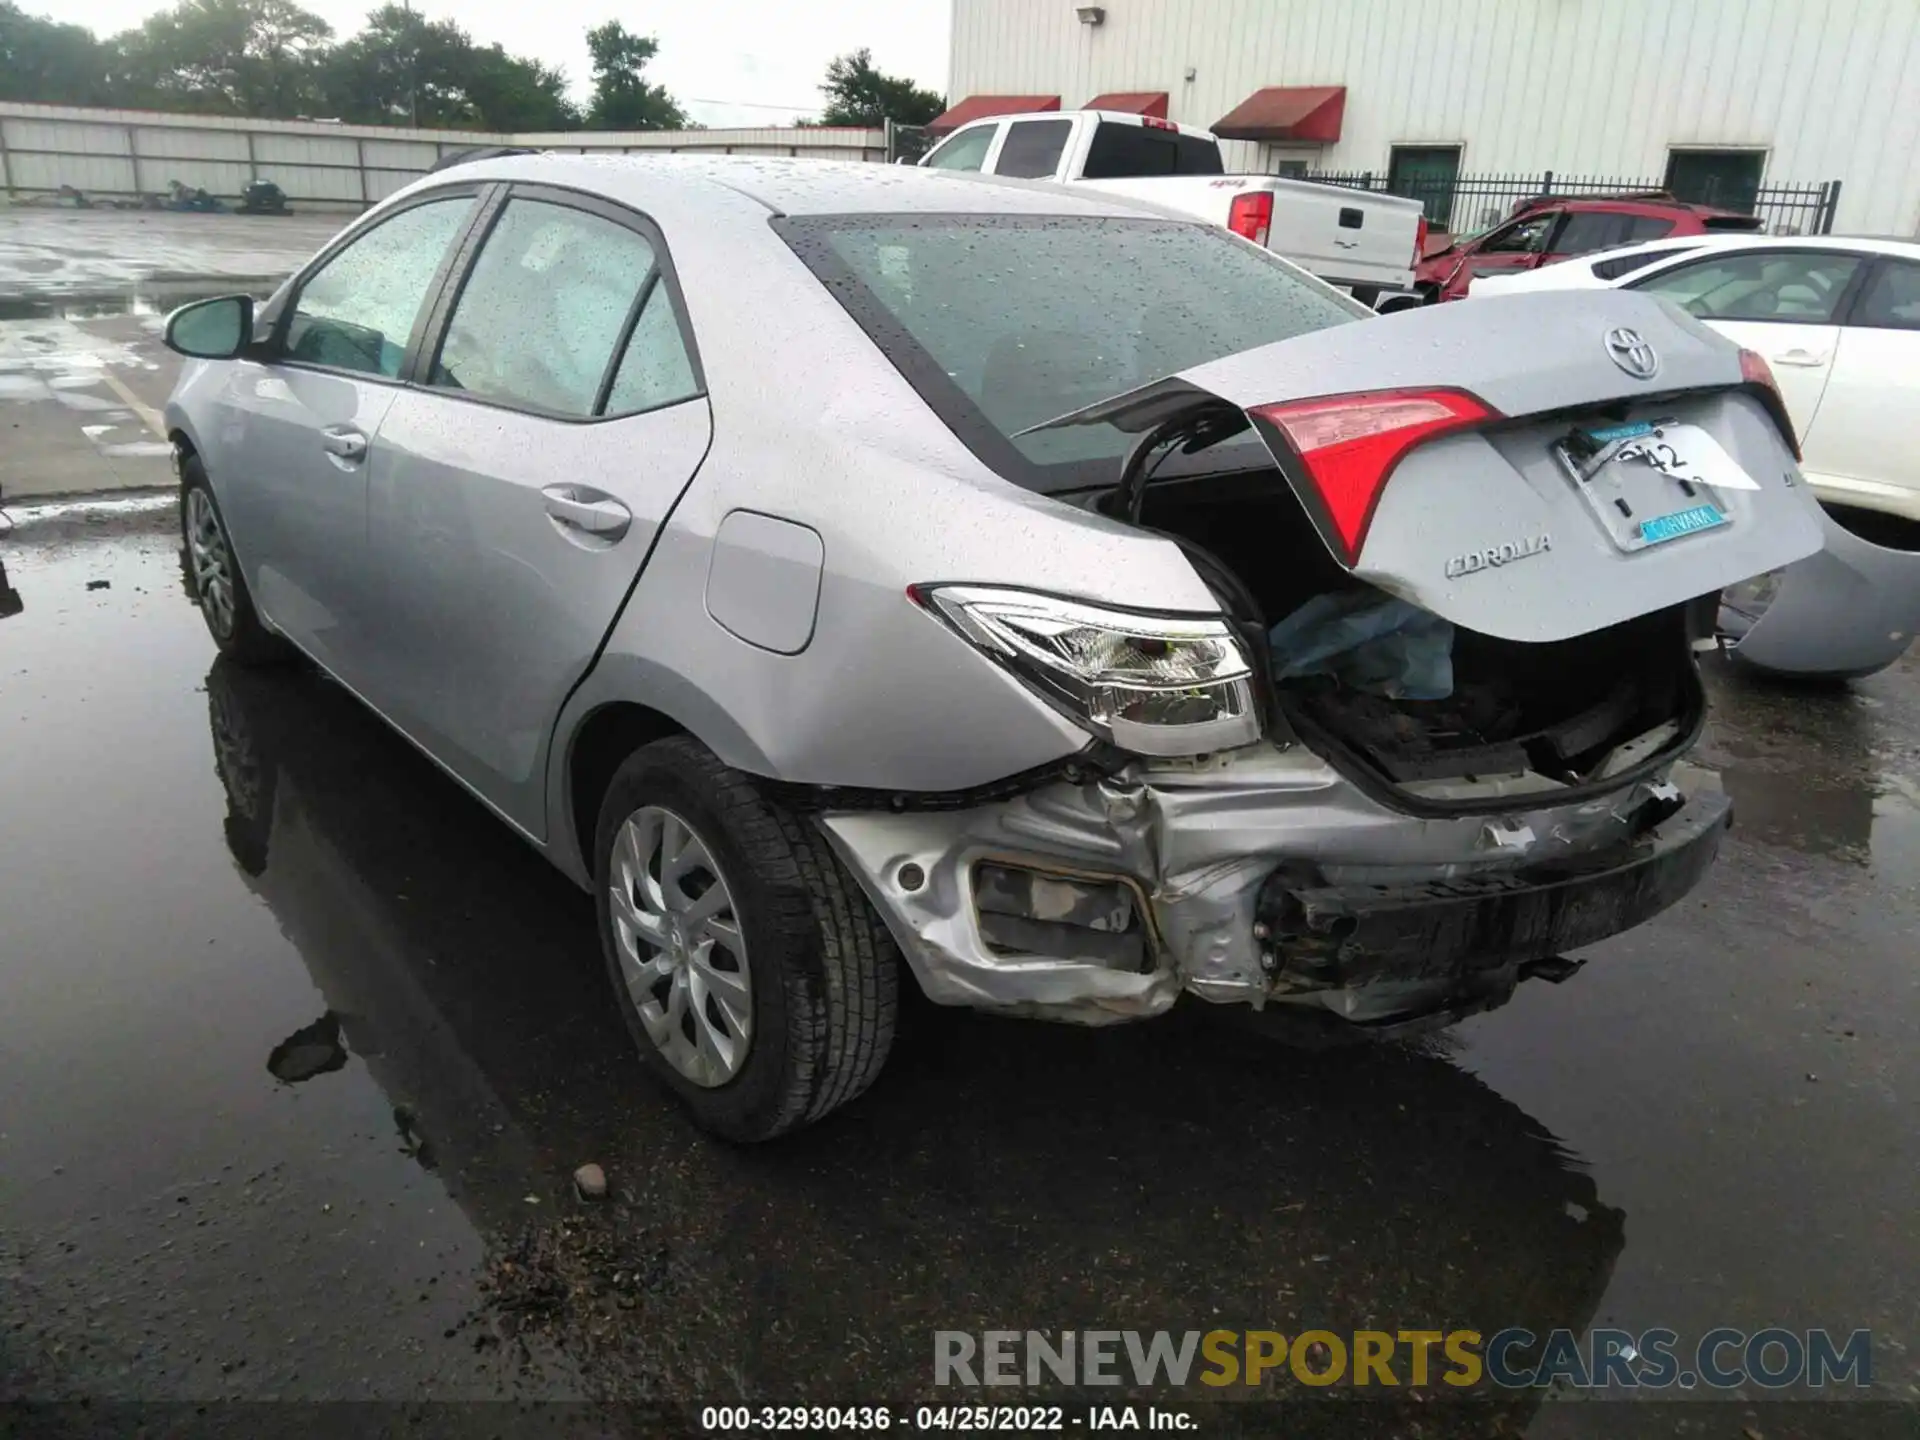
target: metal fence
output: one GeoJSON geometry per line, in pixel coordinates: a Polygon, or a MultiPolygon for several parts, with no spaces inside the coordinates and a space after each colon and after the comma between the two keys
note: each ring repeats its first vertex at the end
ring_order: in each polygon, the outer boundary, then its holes
{"type": "Polygon", "coordinates": [[[887,147],[886,157],[889,163],[917,163],[932,147],[938,138],[928,127],[899,124],[888,119],[885,124],[887,147]]]}
{"type": "MultiPolygon", "coordinates": [[[[1531,174],[1458,176],[1451,179],[1395,179],[1377,172],[1300,172],[1298,178],[1373,191],[1395,193],[1422,201],[1431,226],[1456,234],[1480,232],[1502,221],[1521,204],[1549,195],[1573,197],[1638,193],[1667,195],[1663,182],[1636,177],[1563,175],[1548,171],[1531,174]]],[[[1770,234],[1830,234],[1841,194],[1840,180],[1815,183],[1764,185],[1728,206],[1762,218],[1770,234]]]]}
{"type": "Polygon", "coordinates": [[[0,204],[10,197],[28,201],[73,192],[105,204],[141,204],[145,197],[165,194],[173,181],[233,201],[252,180],[270,179],[303,208],[357,210],[377,202],[430,170],[442,157],[477,146],[508,145],[583,154],[689,152],[879,161],[886,156],[886,137],[880,129],[823,127],[624,132],[575,131],[510,134],[266,120],[0,102],[0,204]]]}

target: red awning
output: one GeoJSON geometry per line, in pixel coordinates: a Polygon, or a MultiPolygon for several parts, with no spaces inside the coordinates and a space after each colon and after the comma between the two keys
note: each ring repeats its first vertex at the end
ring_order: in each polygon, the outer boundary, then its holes
{"type": "Polygon", "coordinates": [[[969,122],[1001,115],[1038,111],[1058,111],[1062,98],[1057,95],[971,95],[949,108],[931,122],[927,128],[933,133],[943,134],[969,122]]]}
{"type": "Polygon", "coordinates": [[[1110,92],[1095,97],[1086,102],[1084,109],[1131,113],[1164,119],[1168,117],[1169,92],[1110,92]]]}
{"type": "Polygon", "coordinates": [[[1339,139],[1344,111],[1346,86],[1312,86],[1308,87],[1269,87],[1258,90],[1211,127],[1216,136],[1225,139],[1330,143],[1339,139]]]}

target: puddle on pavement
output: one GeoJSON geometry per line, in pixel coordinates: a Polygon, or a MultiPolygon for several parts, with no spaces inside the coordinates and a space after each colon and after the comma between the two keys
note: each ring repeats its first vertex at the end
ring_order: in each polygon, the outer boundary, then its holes
{"type": "Polygon", "coordinates": [[[23,320],[56,320],[77,321],[122,316],[161,317],[182,305],[218,296],[245,293],[260,299],[270,294],[284,277],[243,277],[219,281],[166,282],[150,283],[128,292],[79,293],[66,295],[0,295],[0,322],[23,320]]]}
{"type": "MultiPolygon", "coordinates": [[[[1152,1025],[1092,1032],[910,1007],[882,1080],[846,1113],[776,1145],[741,1151],[700,1137],[642,1073],[607,997],[590,902],[346,694],[308,671],[248,672],[218,662],[187,603],[169,515],[140,532],[55,546],[14,567],[29,610],[2,632],[23,745],[0,756],[0,873],[0,1130],[8,1133],[10,1186],[0,1190],[0,1245],[18,1301],[0,1291],[0,1328],[24,1317],[53,1374],[84,1394],[134,1384],[144,1396],[194,1394],[214,1360],[253,1362],[214,1378],[220,1394],[336,1395],[381,1374],[387,1394],[474,1393],[537,1356],[590,1356],[527,1387],[547,1394],[587,1372],[599,1397],[920,1393],[934,1329],[1232,1328],[1450,1326],[1583,1329],[1605,1315],[1636,1206],[1688,1209],[1684,1163],[1621,1157],[1600,1177],[1532,1110],[1555,1101],[1554,1077],[1597,1075],[1561,1090],[1632,1115],[1632,1052],[1571,1015],[1558,1037],[1497,1014],[1421,1045],[1301,1056],[1178,1014],[1152,1025]],[[575,1200],[567,1177],[588,1160],[604,1166],[612,1188],[597,1207],[575,1200]],[[1497,1070],[1492,1027],[1503,1026],[1510,1079],[1488,1084],[1462,1062],[1497,1070]]],[[[1725,1277],[1690,1278],[1687,1243],[1642,1226],[1660,1301],[1706,1294],[1730,1324],[1725,1277]]],[[[1750,806],[1793,771],[1744,716],[1723,738],[1750,806]]],[[[1851,799],[1780,825],[1876,849],[1879,814],[1851,799]]],[[[1437,1414],[1426,1433],[1519,1433],[1543,1398],[1526,1391],[1456,1432],[1437,1414]]],[[[1753,1184],[1781,1198],[1805,1182],[1756,1151],[1753,1184]]],[[[1711,1026],[1673,1054],[1717,1057],[1711,1026]]],[[[1687,1133],[1678,1087],[1660,1087],[1659,1104],[1687,1133]]],[[[1741,1264],[1781,1244],[1770,1230],[1730,1258],[1741,1264]]],[[[1744,1076],[1713,1105],[1758,1105],[1744,1076]]],[[[1547,1003],[1590,1004],[1583,976],[1547,1003]]],[[[1870,772],[1872,741],[1834,773],[1870,772]]]]}
{"type": "Polygon", "coordinates": [[[1714,671],[1712,726],[1695,760],[1719,775],[1721,785],[1734,802],[1737,834],[1808,855],[1828,856],[1904,878],[1920,874],[1920,788],[1910,722],[1878,698],[1879,690],[1895,682],[1896,671],[1848,686],[1814,688],[1714,671]]]}

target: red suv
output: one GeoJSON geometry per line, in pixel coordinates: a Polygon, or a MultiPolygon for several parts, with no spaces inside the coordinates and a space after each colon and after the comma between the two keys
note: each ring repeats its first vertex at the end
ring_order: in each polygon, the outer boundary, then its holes
{"type": "Polygon", "coordinates": [[[1415,280],[1422,302],[1463,299],[1472,276],[1527,269],[1598,250],[1675,236],[1762,230],[1764,223],[1759,217],[1682,202],[1664,191],[1625,195],[1575,197],[1540,195],[1521,201],[1503,223],[1424,257],[1415,268],[1415,280]]]}

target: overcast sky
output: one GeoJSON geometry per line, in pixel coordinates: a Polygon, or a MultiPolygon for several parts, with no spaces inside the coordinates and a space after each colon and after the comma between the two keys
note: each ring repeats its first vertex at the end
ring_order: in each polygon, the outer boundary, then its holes
{"type": "MultiPolygon", "coordinates": [[[[512,4],[472,0],[459,4],[416,0],[414,8],[432,19],[455,18],[474,38],[564,69],[577,96],[584,99],[590,75],[584,32],[611,17],[660,39],[662,51],[647,73],[670,90],[698,121],[713,126],[783,123],[822,104],[816,89],[832,56],[863,46],[871,47],[877,67],[945,93],[949,0],[673,0],[669,3],[620,3],[616,0],[524,0],[512,4]]],[[[84,24],[104,36],[136,25],[147,15],[168,6],[140,0],[23,0],[22,9],[84,24]]],[[[299,0],[345,37],[355,31],[372,5],[365,0],[299,0]]]]}

